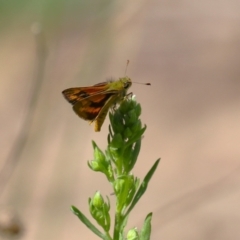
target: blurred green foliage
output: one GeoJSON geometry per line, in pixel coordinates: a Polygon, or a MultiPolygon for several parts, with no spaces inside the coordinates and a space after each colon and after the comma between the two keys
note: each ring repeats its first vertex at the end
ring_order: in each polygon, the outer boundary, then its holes
{"type": "Polygon", "coordinates": [[[58,25],[67,22],[69,25],[79,23],[79,27],[83,27],[90,22],[103,19],[109,17],[113,10],[114,2],[107,0],[95,1],[91,0],[87,1],[83,0],[70,0],[66,1],[62,0],[38,0],[34,1],[28,0],[11,0],[7,1],[3,0],[0,0],[0,25],[1,29],[7,28],[12,25],[28,24],[32,22],[39,22],[52,30],[58,25]]]}

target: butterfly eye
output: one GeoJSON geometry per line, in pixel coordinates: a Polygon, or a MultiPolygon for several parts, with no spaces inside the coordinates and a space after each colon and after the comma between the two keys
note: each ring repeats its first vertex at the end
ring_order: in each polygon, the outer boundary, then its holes
{"type": "Polygon", "coordinates": [[[124,84],[124,88],[127,89],[131,86],[131,83],[129,82],[125,82],[124,84]]]}

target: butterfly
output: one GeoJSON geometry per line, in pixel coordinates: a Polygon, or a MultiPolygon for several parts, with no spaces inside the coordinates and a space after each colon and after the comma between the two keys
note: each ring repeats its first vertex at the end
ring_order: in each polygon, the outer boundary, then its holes
{"type": "Polygon", "coordinates": [[[81,118],[90,122],[91,123],[95,122],[94,129],[97,133],[100,131],[105,119],[108,112],[110,108],[123,99],[127,94],[128,89],[131,87],[132,83],[131,79],[128,77],[124,77],[119,79],[116,81],[110,81],[96,84],[96,85],[85,87],[78,87],[66,89],[62,93],[68,102],[73,105],[73,109],[76,114],[81,118]]]}

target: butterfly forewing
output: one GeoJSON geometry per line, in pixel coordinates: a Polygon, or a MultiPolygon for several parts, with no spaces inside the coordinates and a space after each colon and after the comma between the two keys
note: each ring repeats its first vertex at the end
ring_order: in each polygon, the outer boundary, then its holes
{"type": "Polygon", "coordinates": [[[62,92],[67,101],[73,105],[77,102],[83,100],[81,99],[90,98],[91,96],[98,95],[103,92],[106,91],[106,86],[100,86],[94,87],[94,86],[92,87],[88,87],[70,88],[63,91],[62,92]]]}
{"type": "Polygon", "coordinates": [[[73,109],[77,115],[81,118],[90,122],[95,122],[95,131],[100,131],[102,125],[105,119],[108,112],[109,108],[121,100],[125,96],[128,89],[131,85],[131,79],[127,77],[118,79],[120,80],[114,81],[99,83],[93,86],[87,87],[83,87],[71,88],[67,89],[62,92],[67,101],[73,105],[73,109]]]}

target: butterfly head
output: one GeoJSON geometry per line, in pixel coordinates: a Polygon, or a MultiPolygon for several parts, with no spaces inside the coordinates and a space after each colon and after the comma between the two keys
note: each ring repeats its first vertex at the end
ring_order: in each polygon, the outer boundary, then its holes
{"type": "Polygon", "coordinates": [[[128,77],[122,77],[124,78],[120,78],[119,80],[122,84],[124,89],[127,90],[131,87],[132,83],[131,79],[128,77]]]}

